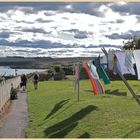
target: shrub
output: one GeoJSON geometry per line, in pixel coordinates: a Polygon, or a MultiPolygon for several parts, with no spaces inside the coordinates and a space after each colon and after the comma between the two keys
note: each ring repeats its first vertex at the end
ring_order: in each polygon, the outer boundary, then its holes
{"type": "Polygon", "coordinates": [[[10,96],[10,100],[14,100],[17,99],[17,90],[16,89],[12,87],[11,89],[10,96]]]}
{"type": "Polygon", "coordinates": [[[56,73],[59,72],[60,72],[60,67],[59,66],[55,66],[54,68],[56,73]]]}
{"type": "Polygon", "coordinates": [[[48,80],[52,77],[51,73],[43,72],[39,74],[39,81],[44,81],[48,80]]]}
{"type": "Polygon", "coordinates": [[[53,74],[54,74],[54,80],[61,80],[65,78],[65,73],[63,69],[59,66],[54,66],[54,70],[55,70],[53,74]]]}
{"type": "Polygon", "coordinates": [[[81,67],[80,70],[80,79],[89,79],[87,72],[86,74],[86,69],[83,67],[81,67]]]}
{"type": "Polygon", "coordinates": [[[60,80],[65,79],[65,74],[63,70],[61,70],[61,71],[54,74],[54,80],[60,80]]]}
{"type": "Polygon", "coordinates": [[[63,70],[65,73],[65,75],[73,75],[73,68],[71,67],[64,67],[63,70]]]}

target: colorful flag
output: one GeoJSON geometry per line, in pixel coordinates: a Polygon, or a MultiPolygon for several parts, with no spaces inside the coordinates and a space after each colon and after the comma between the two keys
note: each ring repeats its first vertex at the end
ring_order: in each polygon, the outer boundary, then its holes
{"type": "Polygon", "coordinates": [[[110,84],[110,80],[106,72],[103,67],[104,66],[99,65],[98,70],[100,76],[103,80],[105,85],[106,84],[110,84]]]}
{"type": "Polygon", "coordinates": [[[78,64],[75,64],[75,80],[78,81],[79,79],[79,68],[78,64]]]}
{"type": "Polygon", "coordinates": [[[99,90],[98,89],[97,84],[96,86],[96,82],[93,78],[90,73],[90,70],[88,64],[86,64],[86,71],[90,79],[93,91],[95,96],[98,95],[99,90]]]}

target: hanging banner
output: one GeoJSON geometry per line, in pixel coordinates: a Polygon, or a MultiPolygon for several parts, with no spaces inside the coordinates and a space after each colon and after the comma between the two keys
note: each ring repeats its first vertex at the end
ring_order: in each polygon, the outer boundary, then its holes
{"type": "Polygon", "coordinates": [[[92,77],[90,73],[90,70],[88,64],[86,64],[86,71],[90,79],[90,80],[95,97],[97,94],[98,96],[98,92],[99,92],[95,81],[92,77]]]}
{"type": "Polygon", "coordinates": [[[92,64],[90,64],[90,68],[88,64],[87,63],[85,69],[86,67],[86,71],[90,79],[90,80],[95,97],[96,95],[104,93],[104,89],[100,81],[97,73],[95,69],[96,67],[92,64]]]}
{"type": "Polygon", "coordinates": [[[79,75],[79,63],[77,64],[75,64],[75,91],[77,86],[77,90],[78,96],[77,95],[78,101],[79,103],[79,78],[80,80],[79,75]]]}

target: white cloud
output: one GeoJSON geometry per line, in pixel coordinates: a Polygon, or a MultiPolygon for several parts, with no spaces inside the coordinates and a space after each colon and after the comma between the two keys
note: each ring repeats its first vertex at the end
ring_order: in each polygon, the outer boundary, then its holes
{"type": "Polygon", "coordinates": [[[124,1],[119,1],[121,2],[117,2],[117,4],[123,6],[121,5],[126,5],[128,3],[124,1]]]}
{"type": "MultiPolygon", "coordinates": [[[[0,46],[0,56],[4,57],[7,56],[13,56],[14,53],[14,56],[29,57],[50,57],[50,56],[55,58],[56,57],[93,57],[98,56],[100,55],[98,54],[103,55],[102,50],[101,52],[101,48],[79,48],[81,47],[77,48],[59,48],[45,49],[37,48],[33,48],[25,47],[27,48],[21,47],[14,47],[6,46],[4,47],[0,46]]],[[[115,49],[117,48],[111,47],[109,48],[111,49],[115,49]]],[[[107,50],[109,49],[108,47],[107,50]]]]}
{"type": "Polygon", "coordinates": [[[72,6],[71,5],[67,5],[65,8],[69,10],[73,9],[72,8],[72,6]]]}
{"type": "MultiPolygon", "coordinates": [[[[11,32],[9,37],[4,40],[8,40],[7,41],[16,43],[17,41],[26,40],[32,42],[43,40],[48,41],[52,43],[59,43],[66,46],[69,45],[79,48],[81,46],[85,46],[84,51],[90,46],[112,45],[117,46],[122,45],[123,39],[111,39],[106,36],[108,35],[117,34],[122,35],[126,34],[130,30],[136,31],[140,30],[140,25],[137,21],[136,15],[122,15],[119,13],[114,11],[110,8],[111,2],[110,5],[101,5],[98,10],[98,12],[104,13],[104,17],[99,17],[94,15],[82,13],[78,13],[74,12],[72,13],[68,12],[45,10],[41,10],[34,12],[32,7],[15,7],[11,9],[4,13],[0,13],[0,19],[1,23],[0,26],[0,30],[5,30],[11,32]],[[26,32],[22,30],[26,29],[35,29],[37,28],[43,30],[39,32],[26,32]],[[25,10],[31,11],[31,13],[26,14],[25,10]],[[74,32],[71,32],[71,30],[75,30],[79,31],[78,33],[74,32]],[[44,22],[38,22],[38,19],[40,19],[44,22]],[[76,37],[77,34],[77,39],[76,37]]],[[[80,49],[78,53],[73,47],[73,53],[76,53],[77,56],[83,53],[80,49]]],[[[64,8],[69,9],[74,8],[69,4],[64,8]]],[[[127,2],[119,2],[118,5],[125,5],[127,2]]],[[[16,47],[11,49],[14,49],[13,54],[16,55],[16,51],[16,47]]],[[[46,50],[43,50],[45,55],[49,55],[46,50]]],[[[1,51],[1,55],[7,52],[1,51]]],[[[23,51],[22,55],[26,55],[23,51]]],[[[5,50],[4,47],[0,50],[5,50]]],[[[52,50],[55,51],[57,52],[57,49],[52,50]]],[[[68,52],[64,54],[69,55],[68,52]]]]}

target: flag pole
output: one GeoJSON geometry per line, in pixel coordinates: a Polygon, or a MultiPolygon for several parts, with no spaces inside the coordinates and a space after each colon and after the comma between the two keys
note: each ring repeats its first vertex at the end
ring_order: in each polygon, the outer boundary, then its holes
{"type": "Polygon", "coordinates": [[[80,77],[80,71],[79,73],[80,66],[78,61],[78,77],[77,84],[78,86],[77,90],[78,94],[78,101],[79,103],[80,93],[79,95],[80,91],[79,93],[80,89],[79,83],[80,77]]]}
{"type": "Polygon", "coordinates": [[[72,81],[72,83],[74,87],[74,92],[76,89],[76,84],[75,71],[75,64],[73,64],[73,77],[74,77],[72,81]]]}
{"type": "Polygon", "coordinates": [[[76,64],[74,64],[73,67],[74,80],[73,82],[74,84],[74,89],[76,92],[76,86],[77,82],[75,74],[76,70],[76,64]]]}

